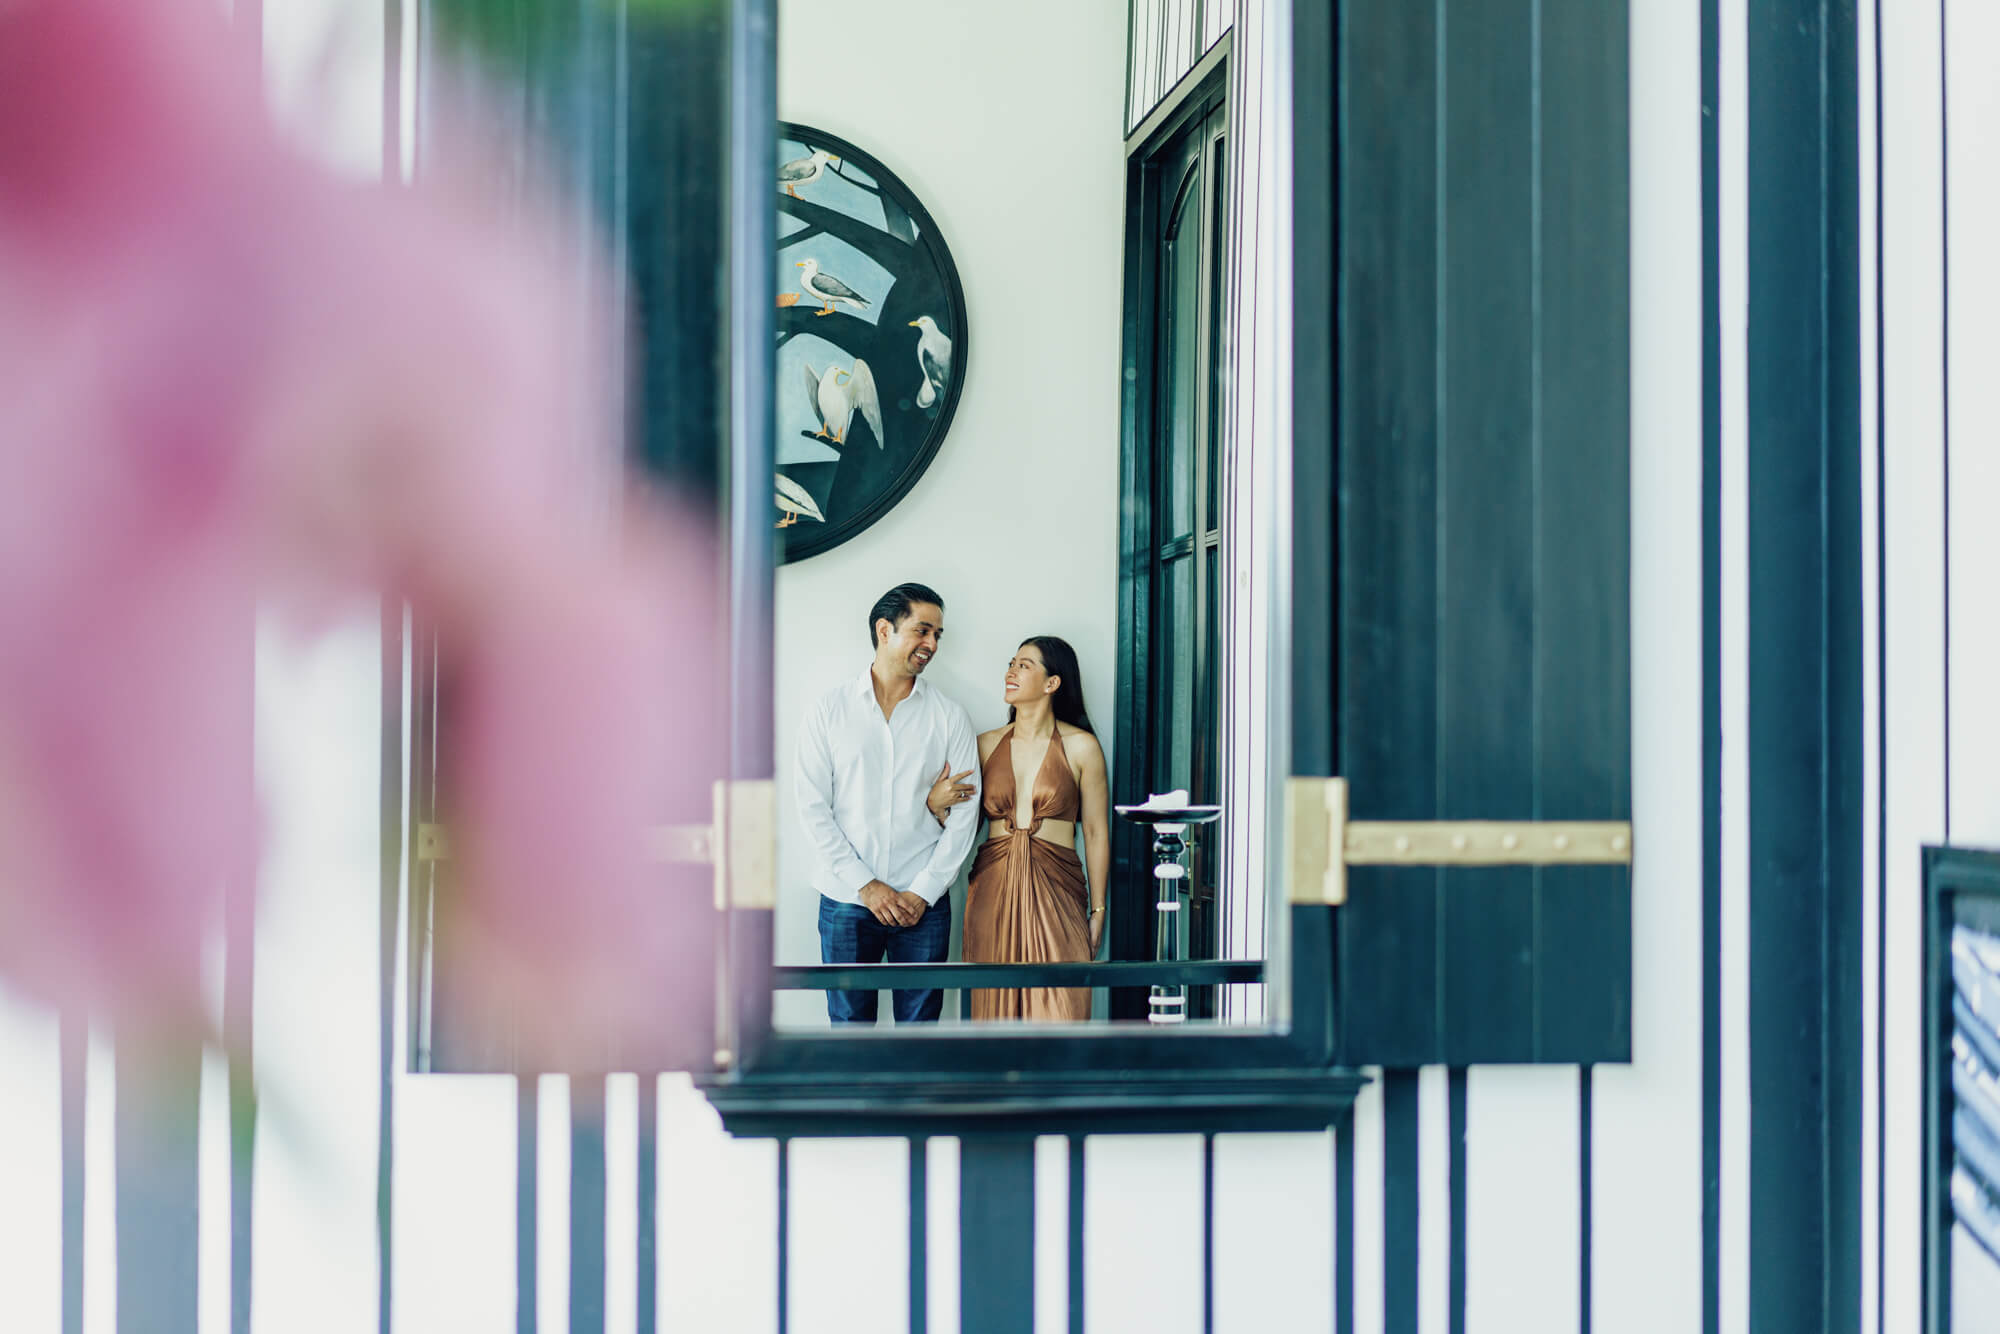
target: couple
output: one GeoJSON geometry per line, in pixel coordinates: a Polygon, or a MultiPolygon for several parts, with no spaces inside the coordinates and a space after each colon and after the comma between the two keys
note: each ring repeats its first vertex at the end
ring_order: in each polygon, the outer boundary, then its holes
{"type": "MultiPolygon", "coordinates": [[[[941,962],[947,957],[950,932],[949,891],[983,822],[987,830],[970,870],[962,953],[967,962],[1082,962],[1094,958],[1102,938],[1109,851],[1107,786],[1103,754],[1086,717],[1075,654],[1060,638],[1034,637],[1021,644],[1004,672],[1009,724],[975,737],[966,711],[920,679],[943,639],[944,599],[922,584],[905,583],[885,593],[868,614],[872,661],[861,677],[826,694],[809,715],[798,742],[796,798],[811,847],[824,963],[941,962]],[[1088,855],[1089,876],[1074,847],[1080,829],[1088,855]]],[[[1088,987],[973,990],[974,1019],[1088,1020],[1088,987]]],[[[828,1011],[833,1022],[875,1022],[877,992],[828,991],[828,1011]]],[[[897,1023],[937,1020],[943,1004],[939,989],[895,990],[897,1023]]]]}

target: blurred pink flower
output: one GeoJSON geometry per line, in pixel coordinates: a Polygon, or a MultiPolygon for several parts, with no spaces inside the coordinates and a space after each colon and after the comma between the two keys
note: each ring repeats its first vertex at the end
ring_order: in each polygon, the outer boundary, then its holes
{"type": "MultiPolygon", "coordinates": [[[[529,1068],[594,1067],[613,1042],[631,1068],[658,1068],[640,1056],[677,1050],[676,1034],[710,1033],[713,875],[708,867],[661,864],[644,835],[662,823],[707,823],[712,811],[711,775],[722,738],[720,713],[711,704],[719,663],[707,590],[715,585],[710,543],[700,526],[635,519],[620,570],[548,562],[520,570],[519,598],[487,615],[439,692],[446,751],[440,758],[440,798],[455,845],[449,895],[438,904],[437,934],[451,966],[439,968],[441,1006],[488,1024],[506,1015],[518,1058],[529,1068]]],[[[448,645],[458,627],[447,621],[439,633],[448,645]]]]}
{"type": "Polygon", "coordinates": [[[473,191],[345,185],[285,151],[267,129],[256,79],[205,7],[169,0],[0,1],[0,700],[0,975],[59,1001],[152,1015],[196,1014],[195,939],[215,919],[224,882],[254,874],[250,678],[252,618],[261,604],[308,628],[371,597],[408,598],[442,626],[464,715],[450,737],[456,843],[466,851],[465,913],[502,971],[570,983],[582,1021],[632,1017],[626,986],[655,924],[639,830],[675,804],[669,701],[692,676],[668,649],[675,622],[702,624],[709,580],[691,576],[703,534],[637,509],[610,539],[616,401],[603,332],[579,318],[578,285],[605,279],[552,265],[565,251],[533,208],[504,219],[473,191]]]}

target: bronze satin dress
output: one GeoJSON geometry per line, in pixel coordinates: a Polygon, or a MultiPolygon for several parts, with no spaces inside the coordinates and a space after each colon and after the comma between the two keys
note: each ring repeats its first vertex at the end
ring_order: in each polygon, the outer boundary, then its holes
{"type": "MultiPolygon", "coordinates": [[[[1035,780],[1030,804],[1032,823],[1024,828],[1014,823],[1017,806],[1010,726],[982,767],[983,808],[988,819],[1007,821],[1008,833],[986,840],[977,851],[970,874],[963,929],[963,958],[970,962],[1088,962],[1092,956],[1088,927],[1088,890],[1084,867],[1075,850],[1036,835],[1045,819],[1079,821],[1082,801],[1057,728],[1035,780]]],[[[1079,1021],[1090,1018],[1091,994],[1088,988],[974,989],[971,996],[971,1018],[1079,1021]]]]}

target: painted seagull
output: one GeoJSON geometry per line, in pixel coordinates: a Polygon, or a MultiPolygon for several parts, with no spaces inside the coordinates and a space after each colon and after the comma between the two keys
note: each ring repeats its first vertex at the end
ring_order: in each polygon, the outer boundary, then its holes
{"type": "Polygon", "coordinates": [[[782,528],[796,524],[802,517],[824,522],[824,516],[820,508],[807,491],[798,483],[782,473],[775,473],[775,506],[786,515],[775,526],[782,528]]]}
{"type": "Polygon", "coordinates": [[[810,400],[822,424],[819,436],[829,436],[834,444],[845,444],[853,414],[858,408],[874,434],[879,449],[885,447],[880,402],[874,377],[866,362],[857,358],[850,372],[831,365],[824,376],[817,375],[809,364],[803,368],[810,400]]]}
{"type": "Polygon", "coordinates": [[[816,258],[797,262],[796,266],[803,270],[800,283],[802,292],[825,304],[817,314],[823,316],[835,313],[836,303],[845,302],[859,309],[867,309],[869,301],[836,277],[821,273],[816,258]]]}
{"type": "Polygon", "coordinates": [[[840,163],[840,158],[822,149],[813,149],[809,156],[784,163],[778,169],[778,184],[789,194],[797,198],[797,187],[810,184],[816,181],[829,163],[840,163]]]}
{"type": "Polygon", "coordinates": [[[953,349],[952,340],[941,331],[931,316],[925,315],[909,323],[921,330],[917,348],[917,357],[923,378],[915,400],[920,408],[930,408],[949,381],[953,349]]]}

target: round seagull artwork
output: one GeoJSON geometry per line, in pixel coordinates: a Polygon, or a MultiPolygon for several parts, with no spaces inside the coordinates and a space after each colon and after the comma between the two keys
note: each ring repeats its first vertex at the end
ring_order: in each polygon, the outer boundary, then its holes
{"type": "Polygon", "coordinates": [[[765,373],[774,420],[773,494],[776,547],[785,564],[815,558],[868,531],[908,498],[914,484],[934,463],[959,417],[976,338],[952,249],[923,200],[866,146],[806,124],[781,121],[761,163],[766,203],[777,221],[767,262],[777,281],[761,300],[774,305],[772,358],[765,373]]]}
{"type": "Polygon", "coordinates": [[[775,507],[786,516],[777,523],[778,528],[790,527],[802,518],[809,518],[824,523],[825,516],[811,495],[795,480],[781,472],[775,474],[775,507]]]}
{"type": "Polygon", "coordinates": [[[917,358],[923,378],[915,400],[920,408],[930,408],[949,381],[952,361],[952,340],[944,334],[930,315],[923,315],[909,324],[921,330],[917,347],[917,358]]]}
{"type": "Polygon", "coordinates": [[[874,435],[878,448],[885,447],[880,402],[874,377],[866,362],[857,358],[850,372],[831,365],[823,376],[816,374],[809,364],[803,368],[810,401],[821,422],[820,436],[829,436],[834,444],[846,444],[853,412],[859,409],[874,435]]]}
{"type": "Polygon", "coordinates": [[[822,149],[814,149],[808,156],[786,162],[779,167],[777,179],[780,187],[793,197],[798,198],[797,187],[811,184],[819,178],[829,163],[838,164],[841,158],[822,149]]]}
{"type": "Polygon", "coordinates": [[[835,313],[836,305],[843,302],[863,311],[868,307],[869,301],[838,278],[821,272],[816,258],[797,261],[796,267],[801,269],[800,287],[804,293],[823,303],[824,307],[818,314],[823,316],[835,313]]]}

